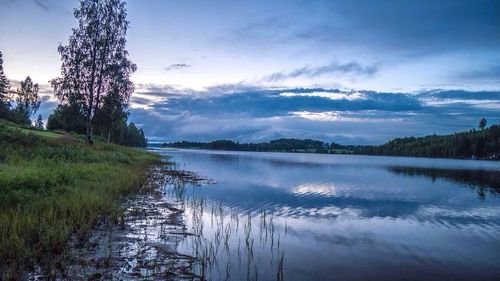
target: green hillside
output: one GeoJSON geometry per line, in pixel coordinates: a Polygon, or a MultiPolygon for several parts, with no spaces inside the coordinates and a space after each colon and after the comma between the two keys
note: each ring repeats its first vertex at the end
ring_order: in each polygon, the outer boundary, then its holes
{"type": "Polygon", "coordinates": [[[120,199],[125,195],[137,191],[141,185],[147,167],[159,160],[158,156],[140,149],[124,147],[96,140],[93,146],[85,145],[81,136],[55,132],[31,130],[0,119],[0,280],[17,279],[25,268],[36,263],[51,267],[66,253],[68,240],[72,234],[83,240],[93,225],[101,220],[121,216],[120,199]]]}

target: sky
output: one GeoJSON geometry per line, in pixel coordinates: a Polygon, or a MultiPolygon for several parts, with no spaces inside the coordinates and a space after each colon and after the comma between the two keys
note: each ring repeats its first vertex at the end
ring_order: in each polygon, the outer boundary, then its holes
{"type": "MultiPolygon", "coordinates": [[[[410,135],[444,134],[476,127],[483,116],[491,123],[500,123],[500,1],[473,0],[409,1],[349,1],[299,1],[271,0],[261,1],[127,0],[127,8],[130,25],[127,48],[138,69],[132,78],[137,87],[130,104],[130,120],[141,126],[151,140],[157,141],[230,139],[242,142],[265,141],[279,137],[314,138],[330,142],[365,144],[382,143],[392,138],[410,135]]],[[[43,103],[40,111],[45,119],[57,103],[47,82],[60,74],[60,59],[56,46],[66,43],[72,27],[77,23],[72,14],[79,1],[37,0],[0,0],[0,49],[3,53],[5,74],[15,83],[29,75],[40,84],[43,103]]]]}

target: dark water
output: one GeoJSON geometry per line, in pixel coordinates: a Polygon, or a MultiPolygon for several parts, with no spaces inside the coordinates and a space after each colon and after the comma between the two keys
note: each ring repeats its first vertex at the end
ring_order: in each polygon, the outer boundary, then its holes
{"type": "Polygon", "coordinates": [[[185,211],[184,217],[188,232],[193,234],[180,243],[178,250],[201,259],[194,270],[209,280],[500,280],[500,162],[337,155],[230,152],[191,150],[158,150],[161,154],[171,155],[180,168],[192,171],[217,183],[205,183],[198,187],[171,188],[167,196],[180,201],[185,211]]]}

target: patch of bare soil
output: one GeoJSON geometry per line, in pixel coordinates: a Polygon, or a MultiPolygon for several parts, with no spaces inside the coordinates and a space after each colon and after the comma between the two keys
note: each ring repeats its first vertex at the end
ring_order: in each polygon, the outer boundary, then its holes
{"type": "Polygon", "coordinates": [[[60,130],[59,129],[54,131],[58,133],[59,134],[61,135],[56,139],[58,139],[65,142],[73,143],[78,142],[78,139],[74,136],[67,132],[68,131],[60,130]]]}

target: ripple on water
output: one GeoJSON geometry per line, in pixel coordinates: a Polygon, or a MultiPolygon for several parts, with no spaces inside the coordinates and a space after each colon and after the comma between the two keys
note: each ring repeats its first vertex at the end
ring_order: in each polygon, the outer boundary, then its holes
{"type": "Polygon", "coordinates": [[[210,157],[221,152],[204,152],[178,151],[174,157],[175,161],[183,162],[204,176],[226,182],[206,189],[202,186],[184,194],[187,201],[202,197],[204,204],[186,204],[186,222],[191,232],[200,234],[186,239],[179,248],[189,253],[194,249],[204,257],[205,264],[199,264],[195,269],[202,270],[213,279],[224,279],[229,275],[229,280],[272,280],[279,276],[295,280],[330,280],[333,276],[341,280],[420,280],[424,279],[447,280],[496,280],[500,273],[500,264],[496,263],[500,258],[500,199],[492,186],[496,181],[488,170],[500,171],[500,164],[466,161],[382,157],[361,157],[296,154],[257,154],[232,152],[223,157],[210,157]],[[486,171],[462,173],[462,169],[482,169],[484,165],[486,171]]]}

